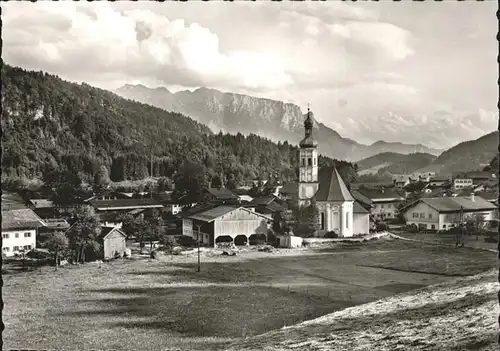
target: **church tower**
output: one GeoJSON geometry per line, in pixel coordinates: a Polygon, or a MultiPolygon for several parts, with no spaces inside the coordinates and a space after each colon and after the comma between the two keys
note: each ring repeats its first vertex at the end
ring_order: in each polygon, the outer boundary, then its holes
{"type": "Polygon", "coordinates": [[[313,114],[308,107],[308,110],[304,124],[305,130],[305,137],[299,143],[300,148],[299,151],[299,184],[298,195],[299,205],[305,204],[315,195],[318,190],[319,185],[318,180],[318,149],[317,151],[318,142],[314,139],[312,134],[314,121],[313,114]]]}

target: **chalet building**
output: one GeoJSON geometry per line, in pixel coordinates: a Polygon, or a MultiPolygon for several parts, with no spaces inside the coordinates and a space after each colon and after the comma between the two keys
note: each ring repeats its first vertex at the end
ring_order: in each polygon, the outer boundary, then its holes
{"type": "Polygon", "coordinates": [[[70,225],[65,219],[61,218],[47,218],[43,220],[45,224],[45,226],[41,227],[39,227],[38,232],[38,234],[41,234],[57,232],[59,231],[64,232],[70,227],[70,225]]]}
{"type": "Polygon", "coordinates": [[[468,177],[466,172],[458,172],[452,174],[452,185],[454,190],[457,190],[472,187],[473,185],[473,179],[468,177]]]}
{"type": "Polygon", "coordinates": [[[374,189],[362,188],[358,190],[358,191],[371,200],[371,214],[375,220],[383,220],[392,219],[396,218],[398,210],[398,206],[404,201],[404,197],[399,194],[395,189],[374,189]]]}
{"type": "Polygon", "coordinates": [[[239,197],[230,190],[226,188],[209,188],[205,190],[206,201],[212,202],[220,204],[239,204],[239,197]]]}
{"type": "Polygon", "coordinates": [[[398,189],[402,189],[409,184],[410,184],[409,177],[402,176],[396,177],[398,178],[393,179],[394,183],[394,187],[398,189]]]}
{"type": "Polygon", "coordinates": [[[466,197],[452,197],[422,198],[407,205],[403,210],[403,214],[407,221],[407,225],[414,225],[423,230],[429,229],[434,230],[445,230],[459,225],[461,211],[463,211],[464,219],[469,218],[474,215],[479,213],[483,215],[485,221],[493,220],[498,218],[498,207],[490,202],[480,197],[473,195],[466,197]]]}
{"type": "Polygon", "coordinates": [[[490,172],[480,171],[473,171],[471,172],[467,172],[466,176],[468,177],[466,178],[472,179],[473,186],[474,185],[478,185],[482,183],[487,182],[495,178],[495,174],[490,172]]]}
{"type": "Polygon", "coordinates": [[[225,205],[221,206],[206,205],[189,211],[184,215],[182,227],[183,235],[189,236],[205,245],[216,247],[218,244],[227,243],[233,243],[237,245],[247,245],[254,239],[266,240],[268,231],[271,226],[272,218],[245,208],[225,205]]]}
{"type": "Polygon", "coordinates": [[[22,251],[28,251],[36,248],[36,240],[38,232],[38,228],[45,226],[44,222],[35,212],[30,209],[19,209],[15,210],[8,210],[2,211],[2,254],[6,256],[12,256],[22,251]]]}
{"type": "Polygon", "coordinates": [[[265,196],[259,197],[254,199],[244,207],[251,209],[256,212],[272,217],[277,213],[283,212],[287,207],[284,203],[274,196],[265,196]]]}
{"type": "Polygon", "coordinates": [[[429,185],[432,187],[442,187],[450,183],[450,179],[448,177],[444,176],[437,176],[430,178],[429,183],[429,185]]]}
{"type": "Polygon", "coordinates": [[[115,211],[126,212],[139,209],[143,210],[146,209],[162,209],[163,205],[158,201],[154,199],[119,199],[117,200],[90,200],[89,203],[91,206],[95,208],[96,212],[115,211]]]}
{"type": "Polygon", "coordinates": [[[356,200],[353,207],[353,231],[354,235],[365,234],[369,233],[370,225],[370,212],[365,208],[356,200]]]}
{"type": "Polygon", "coordinates": [[[132,193],[129,197],[127,194],[108,189],[106,189],[97,194],[96,194],[91,197],[84,200],[84,202],[88,202],[94,200],[100,200],[98,201],[107,200],[112,200],[127,199],[132,198],[132,193]]]}
{"type": "Polygon", "coordinates": [[[55,218],[58,214],[56,207],[52,201],[45,199],[31,199],[28,203],[28,207],[34,211],[39,217],[44,218],[55,218]]]}

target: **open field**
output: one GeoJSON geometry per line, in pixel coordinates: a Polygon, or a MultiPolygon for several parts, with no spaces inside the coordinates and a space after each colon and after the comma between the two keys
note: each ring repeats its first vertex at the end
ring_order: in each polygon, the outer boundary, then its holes
{"type": "Polygon", "coordinates": [[[47,266],[40,272],[4,274],[3,298],[4,348],[61,349],[93,349],[138,350],[148,349],[219,350],[244,338],[305,321],[349,307],[389,297],[395,294],[450,280],[450,274],[474,274],[497,266],[496,253],[467,249],[439,251],[436,246],[402,241],[382,239],[361,244],[340,244],[314,249],[282,250],[278,253],[248,251],[234,257],[203,255],[201,272],[196,272],[196,255],[168,256],[150,262],[146,259],[113,262],[109,265],[88,264],[61,269],[57,272],[47,266]],[[402,272],[391,268],[402,268],[410,271],[402,272]],[[430,273],[417,273],[410,270],[430,273]]]}
{"type": "MultiPolygon", "coordinates": [[[[402,233],[395,231],[395,234],[410,239],[430,242],[434,242],[447,245],[455,245],[455,235],[450,234],[438,233],[440,234],[432,233],[414,233],[402,232],[402,233]]],[[[476,237],[474,234],[469,236],[465,236],[465,246],[468,247],[479,248],[483,249],[496,250],[498,249],[498,243],[493,243],[485,241],[483,236],[476,237]]]]}
{"type": "Polygon", "coordinates": [[[497,271],[491,271],[471,277],[458,279],[453,281],[403,294],[347,309],[290,327],[274,331],[238,342],[226,349],[231,351],[244,350],[360,350],[425,350],[430,351],[453,350],[457,351],[468,350],[494,351],[499,349],[496,339],[498,328],[498,316],[500,312],[497,297],[498,288],[497,271]]]}

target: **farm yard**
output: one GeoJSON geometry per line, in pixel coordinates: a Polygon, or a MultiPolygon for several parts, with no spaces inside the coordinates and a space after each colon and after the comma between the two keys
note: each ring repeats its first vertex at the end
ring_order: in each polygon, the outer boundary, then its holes
{"type": "MultiPolygon", "coordinates": [[[[381,239],[362,243],[341,243],[318,247],[274,252],[260,252],[250,249],[235,256],[204,254],[201,260],[201,272],[196,272],[196,254],[175,256],[161,256],[156,260],[141,259],[118,260],[100,267],[96,263],[66,267],[56,271],[51,267],[45,267],[40,271],[4,274],[3,298],[4,348],[61,349],[83,348],[87,349],[142,350],[150,349],[219,350],[228,348],[236,343],[236,349],[262,349],[262,345],[250,338],[247,345],[243,339],[309,320],[347,308],[381,299],[391,299],[394,306],[400,298],[391,296],[437,283],[452,284],[450,280],[487,271],[497,266],[496,253],[466,248],[453,249],[431,244],[424,244],[391,239],[381,239]]],[[[492,274],[482,277],[483,281],[496,281],[492,274]]],[[[424,315],[433,314],[427,309],[424,315]]]]}

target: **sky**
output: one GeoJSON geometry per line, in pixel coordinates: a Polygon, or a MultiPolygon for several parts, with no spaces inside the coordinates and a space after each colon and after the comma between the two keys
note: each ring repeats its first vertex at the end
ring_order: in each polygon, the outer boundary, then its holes
{"type": "Polygon", "coordinates": [[[141,84],[151,87],[164,86],[173,91],[205,87],[296,103],[305,112],[308,102],[317,119],[345,137],[367,144],[382,140],[390,142],[418,143],[437,148],[447,148],[465,140],[475,139],[498,128],[498,77],[497,6],[495,1],[391,2],[200,2],[140,2],[35,2],[2,2],[3,59],[6,63],[28,69],[43,70],[71,81],[84,82],[106,89],[115,89],[125,84],[141,84]]]}

